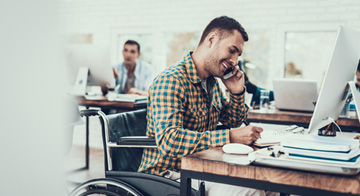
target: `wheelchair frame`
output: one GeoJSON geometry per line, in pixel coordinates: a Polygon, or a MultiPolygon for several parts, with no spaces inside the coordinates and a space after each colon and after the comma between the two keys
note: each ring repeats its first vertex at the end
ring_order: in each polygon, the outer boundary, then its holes
{"type": "MultiPolygon", "coordinates": [[[[127,195],[139,196],[156,195],[180,195],[180,183],[160,176],[137,172],[123,171],[114,171],[111,153],[111,148],[157,148],[156,143],[154,138],[150,138],[146,136],[134,136],[128,137],[124,136],[119,138],[118,142],[110,142],[110,125],[108,117],[100,110],[89,109],[89,110],[80,111],[80,115],[88,117],[91,116],[98,116],[102,125],[102,136],[105,160],[105,178],[94,179],[83,183],[76,187],[70,194],[70,196],[82,196],[95,194],[112,196],[127,195]]],[[[200,183],[200,191],[193,189],[191,191],[191,196],[197,196],[204,195],[205,193],[204,183],[200,183]]],[[[129,112],[135,112],[140,110],[138,110],[129,112]]]]}

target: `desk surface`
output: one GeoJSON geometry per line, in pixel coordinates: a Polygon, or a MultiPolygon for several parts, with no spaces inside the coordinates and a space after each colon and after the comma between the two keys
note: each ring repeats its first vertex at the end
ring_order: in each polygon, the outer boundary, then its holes
{"type": "MultiPolygon", "coordinates": [[[[249,110],[248,119],[249,122],[260,122],[276,124],[278,123],[281,124],[304,124],[308,126],[310,122],[312,115],[312,113],[304,112],[298,112],[282,111],[275,109],[277,110],[271,110],[267,113],[263,113],[258,110],[249,110]]],[[[338,118],[337,123],[341,126],[352,127],[356,127],[360,128],[360,124],[358,118],[356,117],[352,117],[348,118],[338,118]]],[[[305,125],[300,125],[303,126],[305,125]]]]}
{"type": "Polygon", "coordinates": [[[345,193],[360,194],[360,174],[355,176],[346,176],[315,173],[277,168],[263,166],[245,165],[233,164],[234,160],[239,159],[239,156],[246,156],[244,155],[233,155],[224,153],[220,147],[207,150],[183,157],[181,165],[182,170],[185,170],[199,172],[204,172],[224,176],[243,178],[251,180],[258,180],[283,185],[287,185],[317,189],[335,192],[345,193]]]}
{"type": "Polygon", "coordinates": [[[136,102],[123,102],[117,101],[99,100],[88,100],[83,97],[75,97],[76,100],[79,105],[89,107],[96,107],[114,109],[132,110],[137,109],[146,108],[146,101],[136,102]]]}

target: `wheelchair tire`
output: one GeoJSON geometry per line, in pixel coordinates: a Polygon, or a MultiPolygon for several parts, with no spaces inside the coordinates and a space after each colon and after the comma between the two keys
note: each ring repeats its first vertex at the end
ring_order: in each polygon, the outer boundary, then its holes
{"type": "Polygon", "coordinates": [[[97,179],[91,180],[81,184],[74,189],[70,194],[70,196],[80,196],[97,195],[116,196],[120,196],[124,195],[129,196],[143,196],[143,194],[136,189],[130,185],[120,180],[108,178],[101,178],[97,179]]]}
{"type": "Polygon", "coordinates": [[[91,195],[96,196],[122,196],[111,191],[109,191],[105,189],[92,189],[94,190],[89,190],[79,195],[80,196],[93,196],[91,195]]]}

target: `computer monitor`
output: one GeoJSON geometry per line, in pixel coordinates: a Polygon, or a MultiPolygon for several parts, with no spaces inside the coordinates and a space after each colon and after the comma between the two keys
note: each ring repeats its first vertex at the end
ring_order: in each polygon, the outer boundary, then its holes
{"type": "MultiPolygon", "coordinates": [[[[353,82],[360,57],[360,32],[346,27],[341,26],[338,31],[335,44],[320,91],[312,117],[307,132],[313,134],[317,134],[318,130],[338,119],[339,115],[343,108],[349,92],[349,86],[348,82],[352,81],[353,86],[351,88],[355,87],[353,82]]],[[[360,109],[358,105],[357,107],[358,115],[360,109]]],[[[360,100],[355,100],[355,102],[360,101],[360,100]]],[[[358,93],[357,91],[352,93],[358,93]]]]}
{"type": "Polygon", "coordinates": [[[115,81],[110,60],[110,51],[108,46],[102,45],[72,45],[67,47],[66,48],[66,57],[69,79],[70,83],[75,84],[75,88],[78,85],[84,85],[82,84],[76,84],[82,82],[78,77],[83,77],[79,74],[82,74],[83,68],[88,68],[88,71],[86,71],[85,76],[88,75],[85,85],[92,86],[97,86],[106,85],[110,87],[115,87],[115,81]]]}

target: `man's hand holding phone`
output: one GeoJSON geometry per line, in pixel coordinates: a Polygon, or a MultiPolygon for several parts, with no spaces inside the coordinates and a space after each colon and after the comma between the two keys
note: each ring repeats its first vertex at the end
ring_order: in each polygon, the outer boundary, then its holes
{"type": "Polygon", "coordinates": [[[223,77],[225,80],[233,76],[233,67],[227,69],[226,70],[223,77]]]}
{"type": "Polygon", "coordinates": [[[244,78],[244,73],[241,71],[240,70],[238,66],[233,66],[235,67],[231,67],[226,70],[222,79],[223,83],[232,94],[239,94],[243,92],[244,90],[244,83],[245,85],[244,78]]]}

